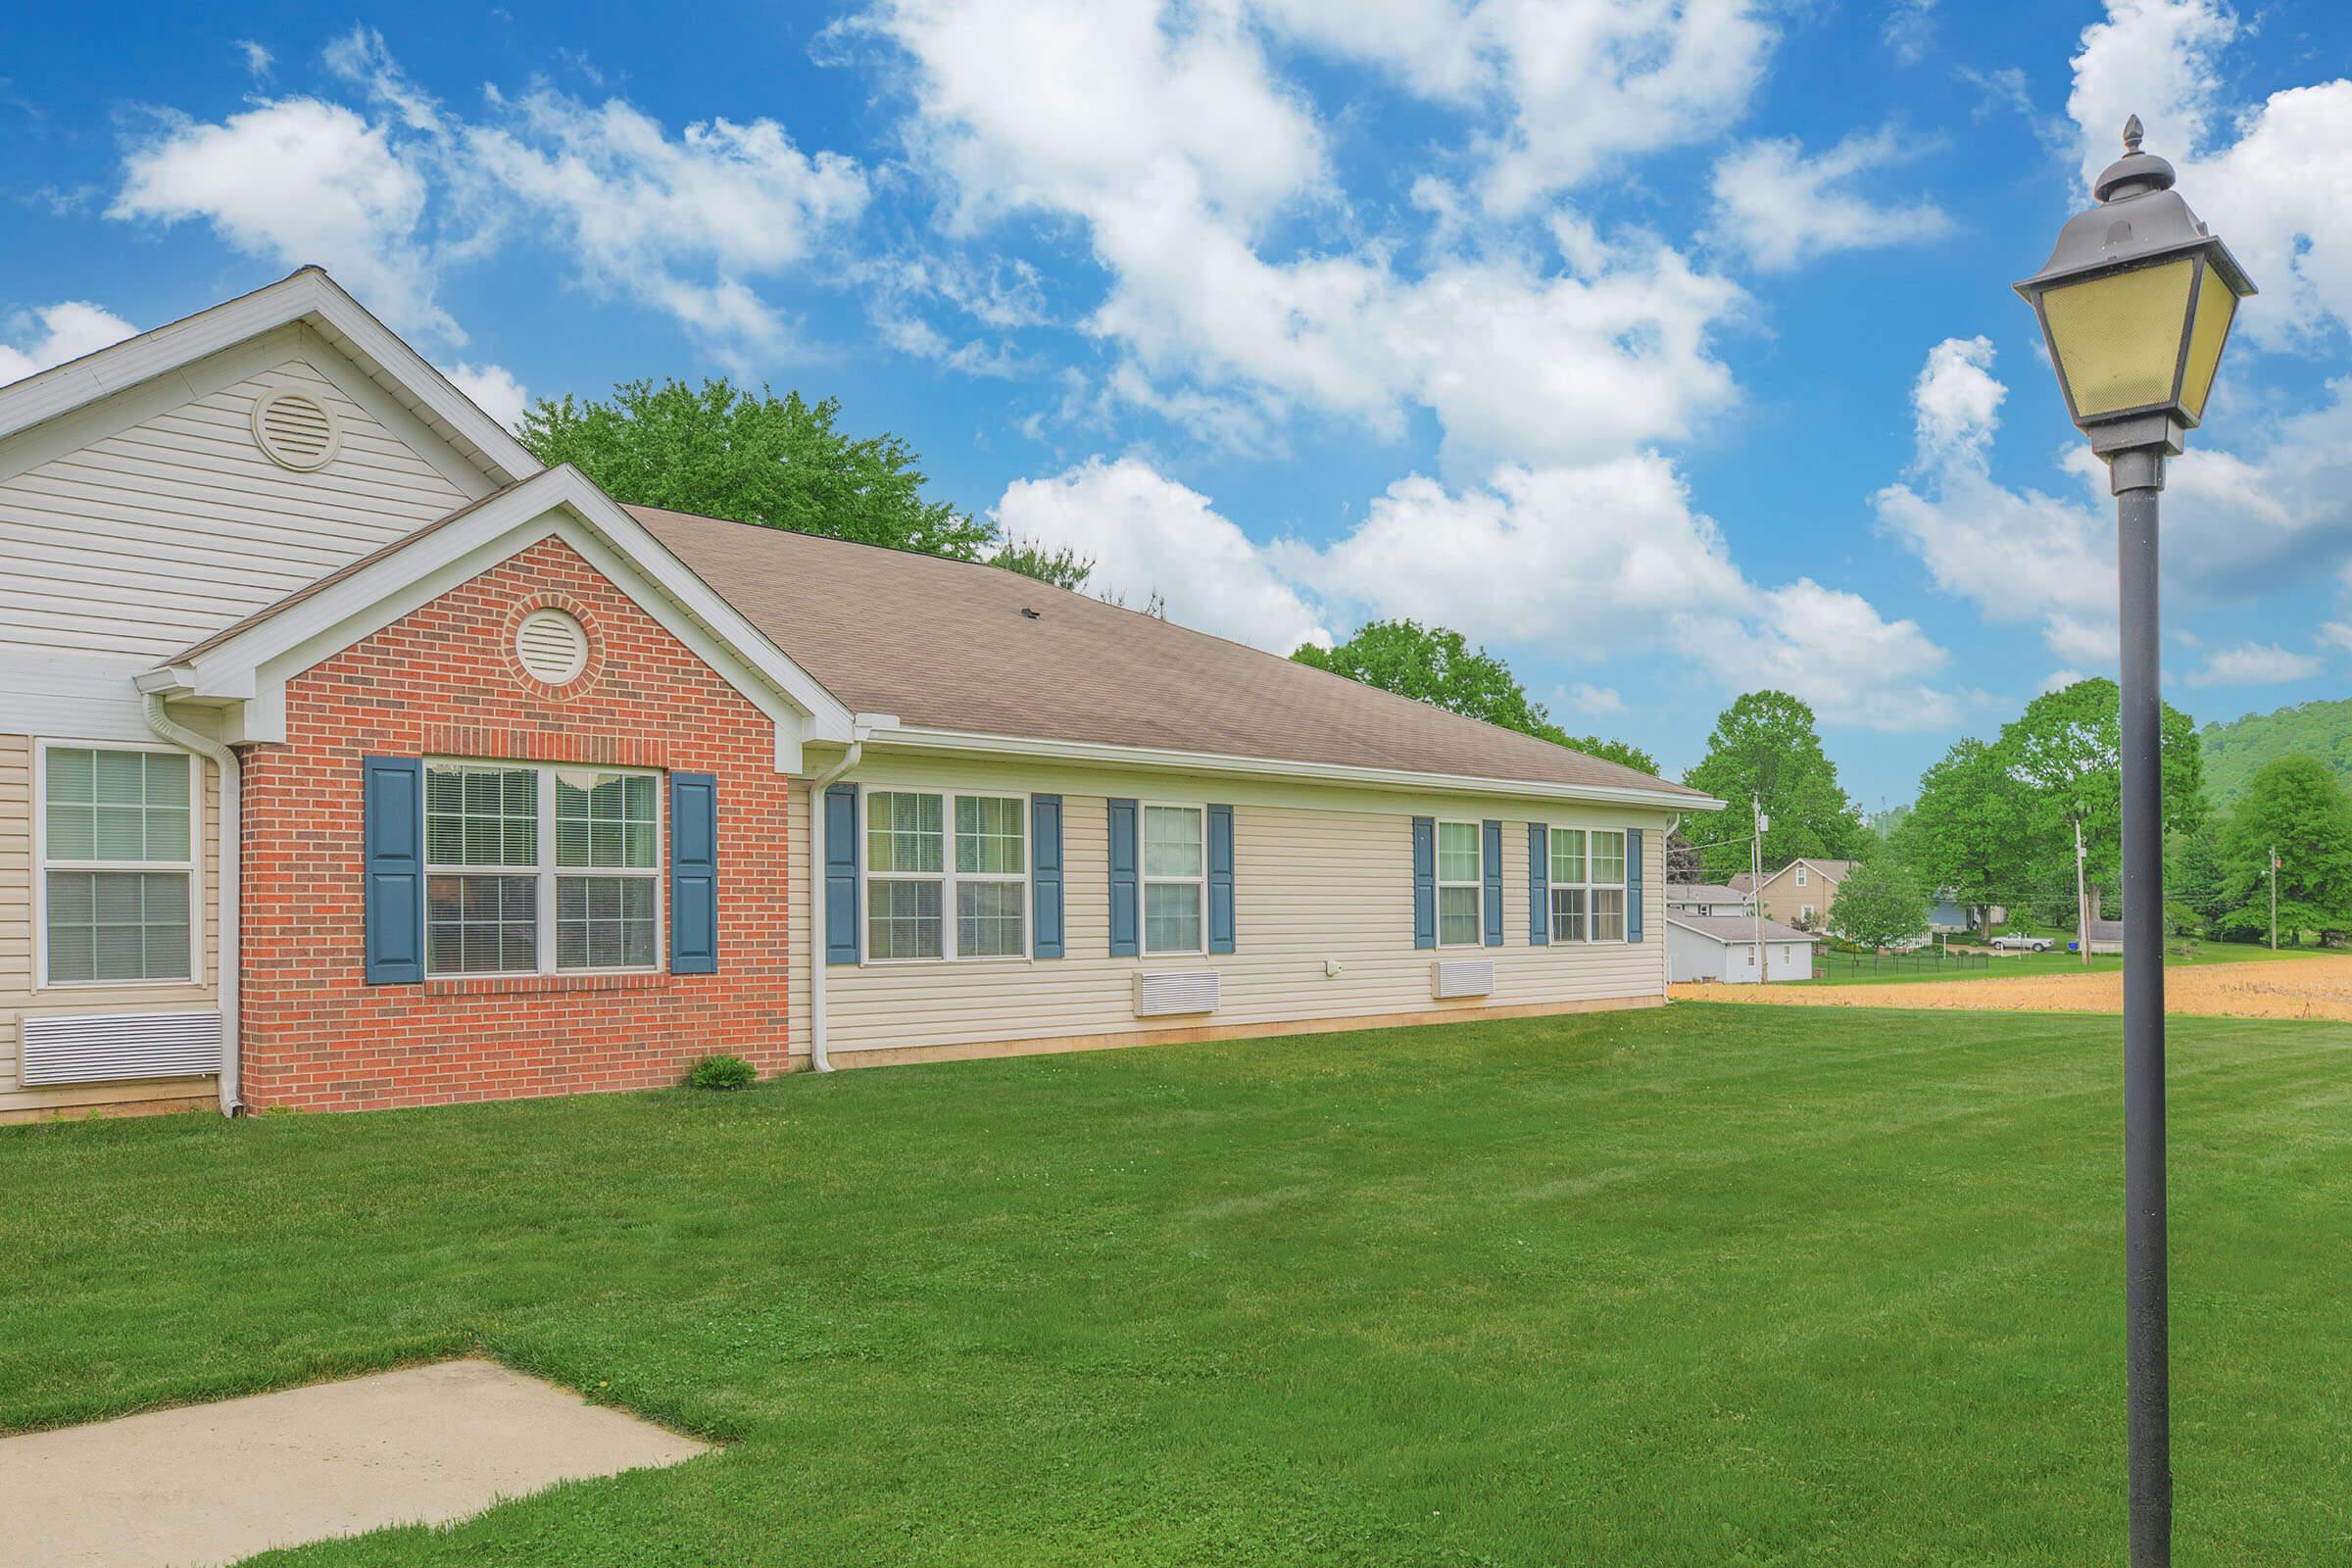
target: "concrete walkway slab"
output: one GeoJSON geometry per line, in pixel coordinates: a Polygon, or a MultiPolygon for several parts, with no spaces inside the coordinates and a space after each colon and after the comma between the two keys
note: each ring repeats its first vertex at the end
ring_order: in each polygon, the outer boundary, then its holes
{"type": "Polygon", "coordinates": [[[0,1439],[0,1518],[10,1563],[79,1568],[182,1568],[230,1562],[262,1550],[398,1524],[457,1520],[562,1481],[679,1463],[710,1446],[482,1359],[464,1359],[220,1402],[152,1412],[74,1428],[0,1439]]]}

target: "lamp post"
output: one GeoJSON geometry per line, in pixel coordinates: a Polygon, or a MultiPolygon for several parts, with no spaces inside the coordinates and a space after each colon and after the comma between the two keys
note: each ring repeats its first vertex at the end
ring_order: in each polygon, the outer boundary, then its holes
{"type": "Polygon", "coordinates": [[[2093,189],[2100,205],[2069,220],[2044,270],[2015,287],[2035,309],[2073,418],[2108,466],[2117,502],[2121,646],[2122,834],[2124,937],[2128,1429],[2130,1563],[2135,1568],[2163,1568],[2171,1562],[2172,1508],[2166,1224],[2162,837],[2157,513],[2166,457],[2179,455],[2186,432],[2199,424],[2238,301],[2256,290],[2232,256],[2173,190],[2175,172],[2165,160],[2141,151],[2142,127],[2134,115],[2124,128],[2126,155],[2102,172],[2093,189]]]}

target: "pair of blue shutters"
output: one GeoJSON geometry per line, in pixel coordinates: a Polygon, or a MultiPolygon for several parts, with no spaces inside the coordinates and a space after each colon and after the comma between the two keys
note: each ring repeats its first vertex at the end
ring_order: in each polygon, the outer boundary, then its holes
{"type": "MultiPolygon", "coordinates": [[[[1413,850],[1413,906],[1414,945],[1418,950],[1438,947],[1436,818],[1415,816],[1412,820],[1413,850]]],[[[1498,948],[1503,941],[1502,823],[1489,818],[1481,823],[1482,907],[1482,945],[1498,948]]]]}
{"type": "MultiPolygon", "coordinates": [[[[1112,956],[1136,956],[1141,954],[1140,927],[1141,906],[1140,806],[1135,799],[1108,800],[1110,924],[1109,952],[1112,956]]],[[[1236,950],[1234,815],[1231,805],[1209,805],[1205,808],[1207,907],[1206,950],[1211,955],[1233,954],[1236,950]]]]}
{"type": "MultiPolygon", "coordinates": [[[[825,840],[824,858],[827,964],[857,964],[861,958],[859,786],[840,782],[828,788],[824,805],[825,840]]],[[[1057,794],[1031,796],[1031,928],[1033,956],[1057,959],[1065,956],[1062,800],[1057,794]]]]}
{"type": "MultiPolygon", "coordinates": [[[[1435,818],[1413,818],[1414,947],[1428,949],[1437,947],[1435,818]]],[[[1549,945],[1548,830],[1544,823],[1529,823],[1529,941],[1532,946],[1549,945]]],[[[1490,819],[1481,825],[1485,889],[1485,946],[1501,944],[1500,823],[1490,819]]],[[[1643,940],[1644,832],[1640,829],[1627,829],[1627,941],[1638,943],[1643,940]]]]}
{"type": "MultiPolygon", "coordinates": [[[[424,768],[419,758],[368,757],[363,760],[364,972],[368,984],[419,984],[425,979],[424,768]]],[[[716,972],[715,776],[708,773],[670,773],[669,969],[672,974],[704,974],[716,972]]]]}

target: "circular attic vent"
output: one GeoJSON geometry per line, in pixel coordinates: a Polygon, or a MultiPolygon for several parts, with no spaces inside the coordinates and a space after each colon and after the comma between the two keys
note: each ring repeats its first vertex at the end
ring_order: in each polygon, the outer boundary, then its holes
{"type": "Polygon", "coordinates": [[[271,460],[286,468],[302,471],[320,469],[336,456],[340,442],[341,428],[331,410],[318,399],[302,391],[281,388],[263,397],[254,406],[252,420],[257,443],[271,460]]]}
{"type": "Polygon", "coordinates": [[[578,677],[585,668],[588,656],[587,634],[578,620],[561,610],[543,609],[530,613],[522,620],[516,635],[516,655],[523,668],[536,679],[551,686],[562,686],[578,677]]]}

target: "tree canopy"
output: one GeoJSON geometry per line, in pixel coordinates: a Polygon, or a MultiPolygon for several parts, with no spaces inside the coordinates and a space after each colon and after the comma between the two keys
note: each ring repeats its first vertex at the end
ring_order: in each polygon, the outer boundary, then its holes
{"type": "Polygon", "coordinates": [[[1094,559],[1080,556],[1072,546],[1051,549],[1033,540],[1015,538],[1007,540],[1000,550],[988,559],[991,564],[1054,586],[1075,591],[1083,589],[1092,575],[1096,563],[1094,559]]]}
{"type": "Polygon", "coordinates": [[[2249,937],[2267,934],[2270,918],[2268,858],[2274,845],[2278,853],[2278,922],[2287,941],[2304,929],[2341,929],[2352,925],[2352,804],[2328,764],[2316,757],[2296,756],[2270,762],[2255,772],[2219,837],[2217,859],[2224,911],[2218,922],[2226,934],[2249,937]]]}
{"type": "Polygon", "coordinates": [[[2232,721],[2207,723],[2198,734],[2209,798],[2225,807],[2244,792],[2255,771],[2267,763],[2291,756],[2307,755],[2321,759],[2341,781],[2352,781],[2352,699],[2313,701],[2264,713],[2247,713],[2232,721]]]}
{"type": "Polygon", "coordinates": [[[1702,760],[1686,774],[1684,782],[1729,803],[1725,811],[1692,815],[1682,830],[1701,851],[1709,873],[1719,878],[1749,869],[1750,797],[1759,798],[1770,820],[1762,846],[1768,869],[1800,858],[1847,858],[1856,854],[1865,833],[1859,810],[1839,784],[1837,769],[1823,749],[1813,710],[1786,692],[1767,690],[1743,694],[1718,716],[1702,760]]]}
{"type": "Polygon", "coordinates": [[[524,416],[519,438],[543,463],[571,463],[608,493],[625,503],[674,510],[958,559],[977,559],[998,537],[994,525],[923,496],[926,479],[910,447],[894,433],[855,438],[836,427],[841,407],[835,398],[810,403],[798,393],[748,392],[723,379],[706,380],[699,389],[674,380],[622,382],[603,400],[542,400],[524,416]]]}
{"type": "Polygon", "coordinates": [[[2003,754],[1981,740],[1962,739],[1923,775],[1917,800],[1893,837],[1897,853],[1934,888],[1949,889],[1955,901],[1972,911],[1972,924],[1982,924],[1986,906],[2020,901],[2020,890],[2032,875],[2032,846],[2027,842],[2023,795],[2010,775],[2003,754]]]}
{"type": "Polygon", "coordinates": [[[1388,691],[1652,774],[1658,771],[1654,759],[1636,746],[1595,736],[1573,737],[1551,721],[1544,705],[1530,699],[1505,662],[1482,648],[1471,648],[1460,632],[1402,619],[1368,621],[1348,640],[1329,650],[1306,644],[1293,652],[1293,660],[1388,691]]]}
{"type": "Polygon", "coordinates": [[[1927,895],[1910,871],[1895,858],[1881,855],[1857,864],[1839,885],[1828,918],[1835,933],[1863,947],[1875,950],[1923,934],[1928,929],[1930,910],[1927,895]]]}

